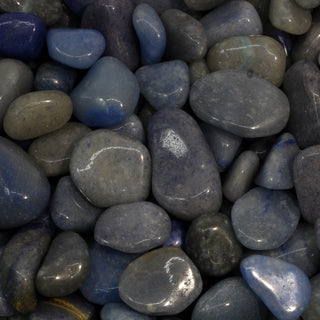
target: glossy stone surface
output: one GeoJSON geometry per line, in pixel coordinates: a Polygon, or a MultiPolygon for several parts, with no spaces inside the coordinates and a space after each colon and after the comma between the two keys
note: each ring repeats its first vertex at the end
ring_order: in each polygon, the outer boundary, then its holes
{"type": "Polygon", "coordinates": [[[1,182],[0,195],[0,229],[9,229],[21,226],[26,224],[40,215],[47,205],[50,197],[50,187],[47,178],[43,172],[21,148],[6,138],[0,137],[0,178],[1,182]]]}
{"type": "Polygon", "coordinates": [[[288,120],[289,114],[289,103],[285,94],[279,89],[267,81],[257,76],[242,70],[221,70],[209,74],[196,81],[192,86],[190,92],[190,104],[192,109],[201,120],[239,136],[249,138],[269,136],[279,132],[284,128],[288,120]]]}
{"type": "Polygon", "coordinates": [[[141,67],[137,70],[135,74],[139,82],[141,91],[142,94],[151,105],[157,110],[165,108],[181,108],[187,100],[189,92],[189,72],[187,64],[179,59],[141,67]]]}
{"type": "Polygon", "coordinates": [[[315,8],[320,5],[320,1],[318,0],[294,0],[299,6],[304,8],[306,9],[310,9],[315,8]]]}
{"type": "Polygon", "coordinates": [[[119,286],[120,297],[129,306],[139,312],[152,315],[171,315],[176,314],[182,311],[194,301],[199,295],[202,289],[202,280],[198,270],[188,256],[179,247],[166,247],[149,252],[135,260],[128,266],[121,276],[119,286]]]}
{"type": "Polygon", "coordinates": [[[236,159],[224,177],[222,186],[223,194],[229,201],[234,202],[241,197],[248,191],[249,191],[252,185],[257,172],[258,172],[260,162],[258,155],[254,152],[250,150],[241,153],[236,159]]]}
{"type": "Polygon", "coordinates": [[[220,6],[216,9],[211,11],[200,20],[204,27],[207,35],[208,44],[208,48],[210,48],[218,42],[233,36],[240,36],[257,35],[262,34],[262,22],[256,10],[252,4],[247,1],[228,1],[220,6]]]}
{"type": "Polygon", "coordinates": [[[138,141],[129,138],[106,129],[99,129],[88,134],[78,142],[73,151],[70,163],[70,172],[73,181],[78,188],[88,199],[94,205],[100,207],[109,207],[113,205],[145,200],[149,194],[151,173],[151,160],[149,152],[145,146],[138,141]]]}
{"type": "Polygon", "coordinates": [[[185,4],[190,8],[197,11],[205,11],[210,10],[217,6],[222,4],[226,0],[184,0],[185,4]]]}
{"type": "Polygon", "coordinates": [[[139,95],[139,84],[137,80],[127,67],[123,63],[117,59],[112,57],[103,57],[96,62],[81,81],[71,93],[71,97],[74,107],[74,115],[82,122],[89,126],[102,127],[117,125],[124,121],[133,113],[138,101],[139,95]]]}
{"type": "Polygon", "coordinates": [[[166,246],[175,246],[184,249],[185,245],[186,229],[186,227],[181,221],[177,220],[172,220],[171,223],[171,232],[169,237],[165,243],[163,244],[164,248],[166,246]]]}
{"type": "Polygon", "coordinates": [[[168,60],[176,59],[180,59],[184,61],[189,62],[203,58],[207,52],[207,38],[205,30],[201,23],[190,15],[180,10],[174,9],[170,9],[163,12],[161,16],[161,19],[165,28],[167,39],[166,50],[165,55],[168,60]]]}
{"type": "Polygon", "coordinates": [[[33,158],[48,176],[57,176],[67,174],[69,171],[69,165],[71,154],[76,143],[84,136],[91,131],[88,127],[80,123],[74,122],[69,122],[61,128],[46,135],[40,137],[33,141],[28,150],[29,155],[33,158]]]}
{"type": "Polygon", "coordinates": [[[140,3],[135,9],[132,16],[134,28],[137,35],[140,43],[141,55],[141,61],[143,65],[155,63],[160,62],[164,52],[166,45],[166,31],[160,18],[156,11],[149,5],[145,3],[140,3]]]}
{"type": "Polygon", "coordinates": [[[237,237],[242,244],[248,248],[258,250],[274,249],[279,247],[287,241],[293,234],[298,224],[300,213],[297,201],[293,195],[287,191],[271,190],[258,187],[252,189],[236,201],[232,208],[232,224],[237,237]]]}
{"type": "Polygon", "coordinates": [[[192,320],[222,320],[220,319],[229,320],[266,320],[267,310],[265,306],[249,287],[242,277],[229,277],[222,280],[215,284],[201,296],[193,310],[192,316],[192,320]]]}
{"type": "Polygon", "coordinates": [[[201,60],[196,60],[190,63],[189,62],[189,67],[190,85],[191,85],[197,80],[201,77],[209,73],[210,72],[206,63],[205,59],[199,59],[201,60]]]}
{"type": "Polygon", "coordinates": [[[310,298],[311,292],[311,285],[306,275],[298,268],[291,264],[275,258],[260,256],[262,255],[253,255],[246,258],[242,261],[240,266],[243,277],[251,288],[261,299],[268,308],[278,319],[285,320],[296,320],[302,313],[306,307],[310,298]]]}
{"type": "Polygon", "coordinates": [[[137,258],[137,254],[126,254],[98,244],[95,241],[90,248],[90,268],[89,275],[84,284],[80,290],[84,297],[89,301],[96,304],[103,305],[109,302],[120,302],[120,299],[118,289],[119,280],[121,275],[126,268],[133,260],[137,258]]]}
{"type": "Polygon", "coordinates": [[[46,91],[38,91],[25,94],[19,97],[12,102],[8,108],[3,121],[3,126],[6,133],[12,138],[18,140],[25,140],[35,138],[54,131],[65,125],[72,115],[73,106],[70,97],[62,91],[52,90],[46,91]]]}
{"type": "Polygon", "coordinates": [[[312,17],[310,11],[303,8],[297,5],[295,1],[287,0],[270,0],[270,4],[269,17],[270,21],[274,27],[294,35],[300,35],[306,33],[309,29],[311,25],[312,21],[312,17]]]}
{"type": "Polygon", "coordinates": [[[207,55],[207,63],[211,73],[218,70],[231,69],[244,70],[249,71],[267,80],[276,86],[280,86],[282,83],[286,66],[286,54],[281,44],[273,38],[267,36],[258,35],[254,36],[241,36],[228,38],[218,43],[210,49],[207,55]]]}
{"type": "MultiPolygon", "coordinates": [[[[39,17],[32,14],[24,13],[5,13],[0,15],[0,55],[3,57],[12,58],[27,61],[33,60],[37,58],[41,52],[45,39],[46,31],[46,27],[43,21],[39,17]]],[[[1,3],[0,8],[1,10],[1,3]]]]}
{"type": "Polygon", "coordinates": [[[311,287],[311,297],[309,301],[308,305],[302,315],[303,319],[306,320],[315,320],[319,319],[320,315],[320,307],[319,303],[320,293],[320,274],[317,274],[317,275],[310,279],[311,287]]]}
{"type": "Polygon", "coordinates": [[[96,29],[102,33],[106,42],[106,47],[104,55],[115,57],[121,61],[131,70],[135,70],[139,64],[140,56],[138,40],[133,26],[132,15],[135,7],[132,0],[97,0],[88,5],[84,11],[82,16],[81,25],[82,28],[96,29]]]}
{"type": "Polygon", "coordinates": [[[177,109],[167,109],[156,112],[152,117],[149,123],[148,136],[149,147],[152,157],[152,191],[155,198],[160,205],[170,213],[183,220],[192,220],[201,214],[214,212],[218,211],[221,204],[222,196],[219,172],[212,153],[198,125],[192,117],[184,111],[177,109]]]}

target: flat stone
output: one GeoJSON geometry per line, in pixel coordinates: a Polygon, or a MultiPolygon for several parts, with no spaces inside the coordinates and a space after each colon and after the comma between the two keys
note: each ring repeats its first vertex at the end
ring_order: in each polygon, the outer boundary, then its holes
{"type": "Polygon", "coordinates": [[[260,35],[253,35],[251,36],[238,36],[225,39],[218,43],[210,49],[207,55],[207,63],[211,72],[228,69],[247,70],[267,80],[278,87],[282,84],[286,66],[286,54],[281,44],[271,37],[260,35]]]}
{"type": "Polygon", "coordinates": [[[191,85],[197,80],[201,77],[209,73],[211,73],[210,72],[206,63],[205,59],[200,59],[192,62],[187,66],[189,66],[190,84],[191,85]]]}
{"type": "Polygon", "coordinates": [[[165,243],[162,245],[165,247],[170,246],[174,246],[179,247],[182,249],[184,249],[185,245],[186,229],[186,227],[184,223],[178,220],[172,220],[171,223],[171,232],[169,237],[165,243]]]}
{"type": "Polygon", "coordinates": [[[152,315],[171,315],[179,313],[188,307],[199,295],[202,289],[202,280],[198,270],[188,256],[179,247],[165,247],[147,253],[132,262],[121,275],[119,286],[119,291],[121,299],[130,307],[139,312],[152,315]]]}
{"type": "Polygon", "coordinates": [[[311,297],[307,306],[302,315],[302,316],[304,320],[315,320],[319,319],[320,315],[320,307],[319,303],[320,293],[320,274],[317,274],[317,275],[310,279],[311,287],[311,297]]]}
{"type": "Polygon", "coordinates": [[[62,91],[52,90],[46,91],[38,91],[25,94],[19,97],[12,102],[8,108],[3,121],[3,127],[8,136],[17,140],[25,140],[38,137],[54,131],[64,126],[71,117],[73,108],[72,102],[69,96],[62,91]]]}
{"type": "Polygon", "coordinates": [[[311,9],[315,8],[320,5],[320,1],[318,0],[293,0],[301,7],[307,9],[311,9]]]}
{"type": "Polygon", "coordinates": [[[307,276],[298,268],[291,264],[278,259],[257,255],[253,255],[246,258],[242,261],[240,266],[243,277],[251,288],[264,303],[268,308],[278,319],[289,320],[296,320],[303,312],[307,305],[311,295],[311,286],[307,276]]]}
{"type": "Polygon", "coordinates": [[[138,82],[134,75],[122,62],[115,58],[111,57],[103,57],[96,62],[81,81],[71,93],[71,97],[74,107],[74,115],[82,122],[89,126],[102,127],[117,125],[124,121],[133,113],[138,101],[140,91],[138,82]]]}
{"type": "Polygon", "coordinates": [[[168,61],[141,67],[137,70],[135,74],[139,82],[141,91],[142,94],[151,105],[153,107],[157,110],[169,107],[170,108],[180,108],[187,102],[189,91],[189,72],[187,64],[180,60],[171,60],[173,61],[168,61]]]}
{"type": "Polygon", "coordinates": [[[192,316],[192,320],[235,320],[233,319],[242,320],[266,320],[267,310],[265,306],[259,298],[254,293],[243,279],[244,278],[238,277],[229,277],[220,281],[214,285],[199,298],[193,310],[192,316]]]}
{"type": "Polygon", "coordinates": [[[298,204],[295,197],[289,191],[271,190],[258,187],[252,189],[236,201],[232,208],[232,224],[236,235],[240,242],[247,248],[257,250],[265,250],[278,248],[288,240],[293,234],[297,227],[300,216],[298,204]]]}
{"type": "Polygon", "coordinates": [[[190,8],[197,11],[205,11],[210,10],[217,6],[222,4],[226,0],[184,0],[185,4],[190,8]]]}
{"type": "Polygon", "coordinates": [[[242,247],[235,235],[229,218],[225,215],[220,213],[216,214],[211,213],[209,214],[204,214],[194,220],[187,231],[186,240],[186,251],[192,260],[197,266],[202,274],[217,277],[226,275],[239,264],[242,257],[242,247]]]}
{"type": "Polygon", "coordinates": [[[268,136],[280,132],[285,126],[288,120],[289,114],[289,101],[285,94],[278,88],[267,81],[251,73],[241,70],[220,70],[202,77],[193,84],[190,91],[190,105],[195,114],[203,121],[230,132],[241,137],[251,138],[268,136]]]}
{"type": "Polygon", "coordinates": [[[160,205],[170,213],[183,220],[192,220],[198,216],[205,213],[217,212],[220,207],[222,199],[220,179],[219,172],[212,153],[198,125],[192,117],[184,111],[177,109],[164,109],[154,114],[149,122],[148,137],[149,147],[152,157],[152,191],[155,198],[160,205]]]}
{"type": "Polygon", "coordinates": [[[138,141],[129,138],[106,129],[99,129],[88,134],[78,142],[73,151],[70,163],[70,172],[73,181],[78,188],[88,199],[93,204],[98,207],[109,207],[114,205],[145,200],[148,196],[150,190],[151,166],[151,160],[149,152],[145,146],[138,141]]]}

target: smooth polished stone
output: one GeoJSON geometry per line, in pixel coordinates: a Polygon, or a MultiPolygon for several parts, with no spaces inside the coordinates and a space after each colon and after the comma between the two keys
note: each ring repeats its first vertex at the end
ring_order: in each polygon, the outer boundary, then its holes
{"type": "Polygon", "coordinates": [[[258,174],[255,179],[255,184],[261,187],[276,190],[285,190],[290,189],[294,187],[293,176],[293,163],[295,158],[300,150],[294,137],[289,133],[283,133],[278,139],[275,143],[272,148],[269,152],[258,174]]]}
{"type": "Polygon", "coordinates": [[[312,9],[318,7],[320,4],[320,0],[293,0],[301,7],[307,9],[312,9]]]}
{"type": "Polygon", "coordinates": [[[258,155],[254,151],[248,150],[241,153],[236,159],[224,177],[222,185],[223,194],[229,201],[234,202],[241,197],[247,192],[249,191],[253,184],[254,179],[258,171],[260,162],[258,155]]]}
{"type": "Polygon", "coordinates": [[[272,135],[281,131],[285,126],[288,120],[289,114],[289,101],[285,94],[279,89],[266,80],[255,75],[242,70],[220,70],[202,77],[191,86],[189,99],[191,107],[195,114],[203,121],[225,130],[241,137],[250,138],[262,137],[272,135]]]}
{"type": "Polygon", "coordinates": [[[269,18],[269,8],[270,0],[248,0],[255,8],[259,15],[263,23],[264,24],[266,24],[268,22],[269,18]]]}
{"type": "Polygon", "coordinates": [[[47,176],[57,176],[67,174],[69,173],[69,164],[72,152],[75,145],[80,139],[91,131],[91,129],[81,123],[73,122],[69,122],[61,128],[38,138],[32,142],[28,150],[28,153],[43,170],[47,176]]]}
{"type": "Polygon", "coordinates": [[[165,56],[168,60],[179,59],[188,62],[204,58],[207,52],[207,38],[205,30],[201,23],[196,19],[190,15],[180,10],[174,9],[168,9],[162,13],[161,18],[166,32],[167,40],[165,56]]]}
{"type": "Polygon", "coordinates": [[[191,9],[198,11],[207,11],[213,9],[213,8],[218,6],[227,1],[223,0],[184,0],[185,4],[191,9]]]}
{"type": "Polygon", "coordinates": [[[90,268],[89,275],[84,284],[80,290],[83,295],[88,301],[99,305],[103,305],[109,302],[119,302],[121,301],[118,290],[119,280],[122,273],[131,262],[139,256],[136,254],[126,254],[98,244],[95,241],[90,248],[90,268]]]}
{"type": "Polygon", "coordinates": [[[285,320],[296,320],[303,312],[307,305],[311,295],[311,286],[307,276],[298,268],[291,264],[278,259],[257,255],[253,255],[246,258],[242,261],[240,266],[243,277],[251,288],[260,298],[268,308],[278,319],[285,320]]]}
{"type": "Polygon", "coordinates": [[[172,220],[171,223],[171,232],[169,237],[163,245],[163,247],[174,246],[179,247],[182,249],[184,249],[185,245],[186,229],[186,227],[181,221],[177,220],[172,220]]]}
{"type": "Polygon", "coordinates": [[[294,177],[294,184],[302,216],[307,222],[314,223],[320,216],[319,208],[320,204],[320,199],[319,195],[320,191],[320,186],[318,183],[318,179],[320,179],[320,145],[314,145],[303,150],[299,152],[294,161],[293,169],[294,177]]]}
{"type": "Polygon", "coordinates": [[[7,299],[14,308],[20,313],[26,314],[34,310],[37,304],[37,295],[35,287],[34,280],[40,264],[49,246],[53,233],[53,224],[50,220],[48,215],[45,214],[36,220],[18,230],[13,236],[3,250],[1,257],[1,275],[3,288],[7,299]]]}
{"type": "Polygon", "coordinates": [[[251,72],[279,87],[282,83],[286,66],[286,54],[281,44],[271,37],[260,35],[254,36],[240,36],[228,38],[218,43],[210,49],[207,55],[207,64],[211,72],[228,69],[246,70],[251,72]]]}
{"type": "Polygon", "coordinates": [[[317,275],[310,279],[311,289],[311,297],[309,301],[308,305],[302,315],[303,319],[306,320],[318,320],[320,317],[320,307],[319,303],[320,293],[320,274],[317,274],[317,275]]]}
{"type": "Polygon", "coordinates": [[[139,42],[133,26],[132,15],[135,7],[132,0],[96,0],[87,6],[83,13],[81,23],[82,28],[96,29],[102,33],[106,42],[106,47],[104,55],[115,57],[124,63],[129,69],[133,71],[138,67],[140,62],[139,42]]]}
{"type": "Polygon", "coordinates": [[[167,109],[156,112],[152,117],[149,123],[148,136],[149,147],[152,157],[152,191],[155,198],[160,205],[170,213],[182,220],[192,220],[198,216],[205,213],[217,212],[221,206],[222,196],[220,178],[217,166],[212,153],[198,125],[192,117],[184,111],[177,109],[167,109]]]}
{"type": "Polygon", "coordinates": [[[200,20],[204,27],[207,35],[208,44],[208,48],[210,48],[218,42],[234,36],[240,36],[257,35],[262,34],[262,22],[254,6],[247,1],[228,1],[217,8],[211,11],[200,20]]]}
{"type": "Polygon", "coordinates": [[[295,1],[289,0],[270,0],[269,19],[273,26],[288,33],[296,35],[300,35],[306,33],[309,29],[311,25],[312,21],[312,17],[310,11],[303,8],[296,4],[295,1]]]}
{"type": "Polygon", "coordinates": [[[47,179],[44,173],[22,149],[11,141],[0,136],[0,178],[1,182],[0,195],[0,229],[9,229],[21,226],[26,224],[40,215],[46,207],[49,201],[50,195],[50,187],[47,179]]]}
{"type": "Polygon", "coordinates": [[[71,97],[74,107],[74,114],[80,121],[89,126],[98,127],[104,127],[118,125],[129,117],[133,112],[138,102],[140,90],[138,82],[134,75],[122,62],[115,58],[111,57],[103,57],[96,62],[81,81],[71,93],[71,97]]]}
{"type": "Polygon", "coordinates": [[[59,234],[53,240],[37,274],[35,281],[38,292],[42,295],[48,297],[59,297],[68,295],[74,292],[83,285],[89,273],[89,265],[90,265],[88,245],[79,234],[71,231],[67,231],[59,234]]]}
{"type": "Polygon", "coordinates": [[[151,315],[174,315],[186,309],[199,295],[202,289],[202,280],[198,270],[190,258],[179,247],[164,247],[147,253],[133,261],[125,270],[121,276],[119,286],[119,291],[121,299],[130,307],[139,312],[151,315]]]}
{"type": "Polygon", "coordinates": [[[211,213],[207,214],[203,214],[194,220],[187,231],[185,248],[187,253],[199,269],[201,273],[205,275],[217,277],[226,275],[231,271],[239,264],[242,257],[242,247],[234,233],[230,219],[226,215],[219,213],[216,214],[211,213]]]}
{"type": "Polygon", "coordinates": [[[94,233],[95,239],[98,243],[126,253],[143,253],[160,246],[169,238],[171,230],[171,221],[169,216],[162,208],[151,202],[142,201],[138,202],[113,206],[109,208],[101,214],[96,223],[94,233]]]}
{"type": "Polygon", "coordinates": [[[189,80],[189,72],[187,64],[180,60],[171,60],[173,61],[168,61],[141,67],[137,70],[135,74],[140,85],[141,93],[146,99],[156,110],[160,110],[164,108],[181,108],[186,102],[188,98],[190,81],[189,80]]]}
{"type": "Polygon", "coordinates": [[[287,241],[293,234],[297,227],[300,216],[298,204],[294,196],[289,191],[271,190],[258,187],[252,189],[236,201],[232,208],[232,224],[236,235],[240,242],[247,248],[257,250],[265,250],[278,248],[287,241]]]}
{"type": "Polygon", "coordinates": [[[137,35],[140,43],[141,55],[141,61],[143,65],[145,65],[160,62],[165,50],[166,44],[166,31],[160,18],[157,12],[149,5],[145,3],[140,3],[135,9],[132,16],[134,28],[137,35]]]}
{"type": "Polygon", "coordinates": [[[65,4],[69,7],[71,11],[80,16],[84,13],[83,12],[88,5],[94,2],[94,0],[63,0],[65,4]]]}
{"type": "Polygon", "coordinates": [[[81,29],[65,28],[53,29],[55,28],[48,30],[47,37],[47,44],[49,56],[54,60],[73,68],[80,69],[89,69],[100,57],[105,49],[105,40],[103,36],[99,31],[91,29],[81,29]]]}
{"type": "Polygon", "coordinates": [[[202,295],[193,309],[192,320],[240,320],[266,320],[267,310],[265,306],[259,298],[254,293],[243,279],[244,278],[238,277],[231,277],[223,279],[214,285],[202,295]]]}
{"type": "Polygon", "coordinates": [[[22,95],[31,91],[33,86],[33,74],[31,68],[27,65],[21,61],[13,59],[0,59],[0,72],[1,76],[0,87],[0,126],[2,127],[3,118],[11,102],[15,99],[22,95]]]}
{"type": "Polygon", "coordinates": [[[93,204],[98,207],[109,207],[114,205],[146,200],[149,194],[151,181],[151,159],[148,149],[138,141],[116,133],[107,129],[99,129],[88,134],[78,142],[73,151],[70,163],[70,172],[73,181],[78,188],[88,199],[93,204]]]}
{"type": "Polygon", "coordinates": [[[189,63],[188,67],[189,66],[190,84],[191,85],[197,80],[201,77],[209,73],[210,73],[210,71],[206,63],[205,59],[199,59],[201,60],[196,60],[190,63],[189,63]]]}
{"type": "Polygon", "coordinates": [[[54,131],[64,126],[71,117],[73,108],[72,102],[69,96],[64,92],[56,90],[49,90],[47,91],[37,91],[24,94],[13,101],[8,108],[3,121],[3,127],[8,136],[17,140],[25,140],[38,137],[54,131]]]}
{"type": "MultiPolygon", "coordinates": [[[[40,54],[45,41],[46,31],[46,27],[43,21],[37,16],[27,13],[5,13],[0,15],[0,56],[4,57],[17,59],[25,61],[35,60],[40,54]]],[[[1,3],[0,8],[1,10],[1,3]]]]}

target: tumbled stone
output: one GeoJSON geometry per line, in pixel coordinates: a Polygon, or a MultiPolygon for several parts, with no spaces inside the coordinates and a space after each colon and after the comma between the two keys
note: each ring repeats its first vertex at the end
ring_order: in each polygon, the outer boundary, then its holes
{"type": "Polygon", "coordinates": [[[240,320],[266,320],[267,310],[265,306],[249,287],[242,277],[230,277],[218,282],[202,295],[193,309],[192,320],[240,320]]]}
{"type": "Polygon", "coordinates": [[[311,292],[311,286],[307,276],[298,268],[291,264],[278,259],[257,255],[252,255],[243,260],[240,266],[243,277],[251,288],[260,298],[268,308],[278,319],[291,320],[296,320],[302,313],[306,307],[310,298],[311,292]]]}
{"type": "Polygon", "coordinates": [[[105,127],[119,124],[125,120],[133,113],[138,101],[140,91],[138,82],[134,75],[122,62],[115,58],[111,57],[103,57],[96,62],[81,81],[71,93],[71,97],[74,107],[74,115],[82,122],[89,126],[100,127],[105,127]]]}
{"type": "Polygon", "coordinates": [[[176,314],[182,311],[192,303],[199,295],[202,289],[202,280],[198,270],[188,256],[179,247],[165,247],[147,253],[132,262],[121,275],[119,286],[119,291],[121,299],[128,305],[136,311],[152,315],[171,315],[176,314]]]}
{"type": "Polygon", "coordinates": [[[232,223],[236,236],[243,245],[249,249],[260,250],[274,249],[279,247],[287,241],[293,234],[298,224],[300,213],[297,201],[293,195],[289,191],[272,190],[256,187],[248,192],[236,201],[232,208],[232,223]]]}
{"type": "Polygon", "coordinates": [[[217,6],[222,4],[226,0],[184,0],[185,4],[190,8],[197,11],[205,11],[210,10],[217,6]]]}
{"type": "Polygon", "coordinates": [[[149,147],[152,157],[152,191],[155,198],[160,205],[170,213],[183,220],[192,220],[201,214],[215,212],[220,208],[222,198],[219,172],[212,153],[198,125],[192,117],[184,111],[177,109],[167,109],[156,112],[152,117],[149,123],[148,136],[149,147]]]}
{"type": "Polygon", "coordinates": [[[185,244],[186,230],[186,226],[181,221],[177,220],[172,220],[171,223],[171,232],[169,237],[163,245],[164,247],[171,246],[175,246],[184,249],[185,244]]]}
{"type": "Polygon", "coordinates": [[[3,126],[6,133],[12,138],[18,140],[25,140],[35,138],[54,131],[64,126],[71,117],[73,108],[72,102],[69,96],[62,91],[52,90],[46,91],[38,91],[25,94],[19,97],[12,102],[8,108],[3,121],[3,126]]]}
{"type": "Polygon", "coordinates": [[[168,61],[141,67],[137,70],[135,74],[139,82],[141,91],[142,94],[151,105],[157,110],[165,108],[181,108],[187,100],[189,92],[189,72],[187,64],[180,60],[171,60],[173,61],[168,61]]]}
{"type": "Polygon", "coordinates": [[[318,320],[320,316],[320,307],[319,303],[320,293],[320,274],[317,274],[317,275],[310,279],[311,289],[311,296],[308,305],[304,311],[302,315],[302,316],[304,320],[318,320]]]}
{"type": "Polygon", "coordinates": [[[238,265],[242,257],[242,247],[235,235],[233,231],[230,219],[226,215],[218,213],[219,214],[208,213],[210,214],[204,214],[194,220],[187,231],[186,240],[186,251],[192,260],[203,274],[216,277],[225,275],[227,274],[238,265]]]}
{"type": "Polygon", "coordinates": [[[98,207],[109,207],[113,205],[145,200],[149,194],[151,170],[151,160],[149,152],[145,146],[138,141],[116,133],[107,129],[99,129],[88,134],[78,142],[73,151],[70,163],[70,172],[73,181],[78,188],[88,199],[93,204],[98,207]]]}
{"type": "Polygon", "coordinates": [[[190,91],[190,104],[193,111],[201,120],[239,136],[249,138],[269,136],[279,132],[284,128],[288,120],[289,114],[289,103],[285,94],[278,88],[267,81],[257,76],[242,70],[220,70],[202,77],[193,84],[190,91]]]}
{"type": "Polygon", "coordinates": [[[310,9],[315,8],[320,5],[320,1],[318,0],[294,0],[299,6],[306,9],[310,9]]]}
{"type": "Polygon", "coordinates": [[[285,52],[281,44],[273,38],[266,36],[257,35],[255,36],[241,36],[228,38],[218,43],[210,49],[207,55],[207,63],[211,73],[218,70],[231,69],[244,70],[249,71],[267,80],[276,86],[280,86],[282,83],[286,66],[286,57],[285,52]]]}
{"type": "Polygon", "coordinates": [[[199,59],[201,60],[196,60],[190,63],[189,64],[190,86],[191,85],[197,80],[201,77],[209,73],[210,72],[207,65],[205,60],[203,59],[199,59]]]}
{"type": "Polygon", "coordinates": [[[269,19],[269,8],[270,0],[248,0],[255,8],[259,15],[264,25],[269,19]]]}

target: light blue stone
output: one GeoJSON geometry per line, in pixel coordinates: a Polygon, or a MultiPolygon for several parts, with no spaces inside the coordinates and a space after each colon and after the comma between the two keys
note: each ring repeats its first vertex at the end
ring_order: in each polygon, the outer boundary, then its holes
{"type": "Polygon", "coordinates": [[[166,47],[166,34],[165,29],[159,16],[155,10],[149,5],[145,3],[142,3],[137,6],[134,11],[132,16],[133,22],[134,27],[140,43],[142,64],[145,65],[160,62],[163,54],[166,47]]]}
{"type": "Polygon", "coordinates": [[[279,259],[258,255],[253,255],[246,258],[241,262],[240,267],[243,277],[251,288],[260,298],[272,313],[280,320],[296,320],[303,312],[307,306],[311,295],[311,286],[308,278],[303,271],[292,264],[283,261],[279,259]]]}
{"type": "Polygon", "coordinates": [[[89,126],[98,127],[104,127],[117,125],[126,120],[133,113],[139,98],[139,83],[131,71],[118,59],[111,57],[103,57],[96,62],[83,79],[71,93],[71,97],[74,108],[74,115],[82,122],[89,126]]]}
{"type": "Polygon", "coordinates": [[[68,29],[60,28],[58,29],[50,29],[47,34],[47,45],[49,54],[52,59],[68,66],[78,69],[86,69],[91,67],[101,56],[105,49],[105,40],[103,36],[99,31],[91,29],[68,29]]]}
{"type": "Polygon", "coordinates": [[[136,72],[136,76],[139,82],[142,95],[147,99],[151,106],[158,110],[168,107],[169,108],[181,108],[187,100],[189,92],[189,70],[187,64],[181,60],[174,60],[160,63],[141,67],[136,72]]]}

